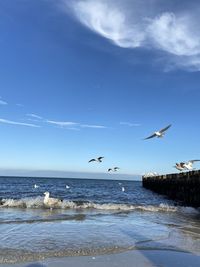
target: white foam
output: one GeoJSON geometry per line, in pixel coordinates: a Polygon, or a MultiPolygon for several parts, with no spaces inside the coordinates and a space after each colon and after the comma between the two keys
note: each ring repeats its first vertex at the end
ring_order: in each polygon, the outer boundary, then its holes
{"type": "MultiPolygon", "coordinates": [[[[173,212],[177,211],[177,207],[164,204],[160,204],[159,206],[149,205],[133,205],[125,204],[107,203],[103,204],[91,202],[77,202],[73,201],[63,200],[64,201],[60,203],[55,207],[63,209],[90,209],[105,210],[126,211],[132,211],[136,210],[152,212],[173,212]]],[[[2,200],[3,204],[1,207],[10,207],[31,208],[47,208],[44,204],[43,200],[45,199],[42,197],[37,197],[35,198],[23,198],[18,200],[14,199],[4,199],[2,200]]]]}

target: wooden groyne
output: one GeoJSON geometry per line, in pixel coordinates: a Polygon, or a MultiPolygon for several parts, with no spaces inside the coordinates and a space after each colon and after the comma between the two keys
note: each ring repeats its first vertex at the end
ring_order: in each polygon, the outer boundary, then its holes
{"type": "Polygon", "coordinates": [[[143,176],[142,179],[143,187],[151,190],[157,193],[166,195],[167,196],[171,199],[180,201],[185,205],[195,207],[200,207],[200,170],[196,170],[194,171],[186,172],[170,174],[158,176],[147,177],[143,176]]]}

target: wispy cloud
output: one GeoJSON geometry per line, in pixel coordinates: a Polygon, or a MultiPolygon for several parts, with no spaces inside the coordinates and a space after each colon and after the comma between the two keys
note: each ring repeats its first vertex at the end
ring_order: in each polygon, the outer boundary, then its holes
{"type": "Polygon", "coordinates": [[[16,106],[21,107],[23,107],[25,105],[18,103],[17,102],[16,106]]]}
{"type": "Polygon", "coordinates": [[[15,121],[4,119],[1,118],[0,121],[0,123],[8,124],[15,125],[23,126],[32,127],[41,127],[39,126],[34,124],[26,123],[15,121]]]}
{"type": "Polygon", "coordinates": [[[135,49],[136,47],[140,47],[153,50],[154,51],[158,50],[163,51],[166,55],[166,61],[170,59],[171,64],[177,67],[182,67],[200,71],[200,34],[198,25],[200,24],[200,16],[192,16],[195,12],[194,8],[189,10],[182,10],[172,9],[173,5],[165,6],[165,10],[157,7],[161,3],[158,1],[151,2],[151,10],[154,9],[151,13],[144,5],[141,14],[141,4],[138,10],[139,1],[145,5],[145,1],[137,0],[133,1],[97,0],[83,0],[69,1],[63,0],[67,6],[71,8],[72,12],[79,21],[86,27],[100,35],[108,39],[114,44],[123,48],[128,48],[135,49]]]}
{"type": "Polygon", "coordinates": [[[6,105],[9,104],[5,101],[1,99],[1,96],[0,99],[0,105],[6,105]]]}
{"type": "Polygon", "coordinates": [[[81,124],[80,127],[85,128],[90,128],[103,129],[108,128],[106,126],[98,125],[91,125],[85,124],[81,124]]]}
{"type": "Polygon", "coordinates": [[[137,127],[142,125],[138,123],[136,123],[124,122],[120,122],[120,126],[121,125],[132,127],[137,127]]]}
{"type": "Polygon", "coordinates": [[[37,119],[44,119],[40,116],[32,113],[28,114],[26,114],[26,116],[31,117],[37,119]]]}
{"type": "Polygon", "coordinates": [[[108,127],[100,125],[83,124],[79,123],[79,122],[63,121],[46,120],[47,123],[58,126],[62,128],[66,128],[72,130],[80,130],[80,128],[89,128],[104,129],[108,127]]]}
{"type": "Polygon", "coordinates": [[[145,37],[143,32],[138,27],[127,27],[127,21],[126,16],[116,5],[112,5],[111,0],[110,2],[96,1],[88,0],[90,1],[78,1],[74,2],[73,6],[73,10],[80,21],[87,27],[101,35],[109,39],[117,45],[125,48],[130,47],[136,47],[140,46],[145,37]]]}
{"type": "Polygon", "coordinates": [[[61,127],[66,127],[79,126],[79,123],[66,121],[60,121],[46,120],[47,123],[55,125],[61,127]]]}

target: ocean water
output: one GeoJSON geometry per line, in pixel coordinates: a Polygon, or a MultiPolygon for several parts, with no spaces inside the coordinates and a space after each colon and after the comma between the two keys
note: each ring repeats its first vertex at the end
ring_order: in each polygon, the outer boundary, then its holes
{"type": "Polygon", "coordinates": [[[133,249],[151,249],[184,251],[200,255],[200,210],[189,207],[184,207],[177,203],[143,188],[141,182],[135,181],[72,179],[16,177],[1,177],[0,183],[0,263],[12,263],[45,259],[43,258],[79,255],[95,255],[125,251],[133,249]],[[44,205],[44,191],[50,192],[50,197],[62,199],[57,206],[44,205]]]}

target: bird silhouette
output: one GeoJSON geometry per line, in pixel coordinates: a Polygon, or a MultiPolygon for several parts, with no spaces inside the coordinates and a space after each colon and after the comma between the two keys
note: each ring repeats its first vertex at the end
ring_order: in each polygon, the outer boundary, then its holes
{"type": "Polygon", "coordinates": [[[143,139],[145,140],[150,139],[156,137],[160,138],[164,136],[167,129],[168,130],[171,126],[171,124],[162,129],[158,131],[156,131],[151,135],[143,139]]]}
{"type": "Polygon", "coordinates": [[[115,168],[110,168],[109,167],[108,172],[112,171],[115,172],[121,168],[118,167],[113,167],[115,168]]]}
{"type": "Polygon", "coordinates": [[[174,167],[178,170],[181,171],[183,171],[185,169],[184,164],[186,163],[183,162],[179,162],[181,163],[176,163],[174,167]]]}
{"type": "Polygon", "coordinates": [[[102,162],[102,159],[105,157],[100,156],[102,157],[95,158],[97,159],[94,158],[88,161],[88,163],[96,161],[97,162],[102,162]]]}

